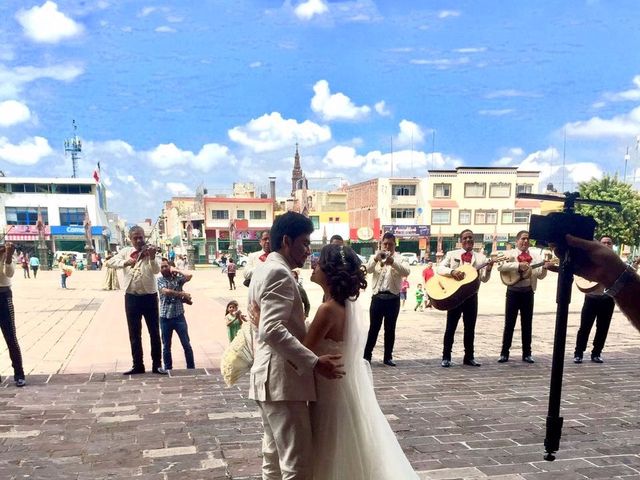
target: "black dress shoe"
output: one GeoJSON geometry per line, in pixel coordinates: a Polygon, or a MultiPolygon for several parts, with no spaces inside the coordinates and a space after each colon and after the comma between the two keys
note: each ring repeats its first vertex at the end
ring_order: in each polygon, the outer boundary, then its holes
{"type": "Polygon", "coordinates": [[[574,359],[574,363],[579,364],[581,364],[583,361],[583,357],[581,356],[575,356],[574,359]]]}
{"type": "Polygon", "coordinates": [[[140,374],[144,374],[145,372],[145,368],[143,367],[135,367],[130,370],[122,373],[124,374],[122,375],[129,375],[140,374]]]}
{"type": "Polygon", "coordinates": [[[168,371],[160,367],[154,367],[152,370],[153,373],[161,375],[168,375],[168,371]]]}
{"type": "Polygon", "coordinates": [[[500,355],[499,360],[498,358],[498,363],[503,363],[508,362],[509,358],[509,356],[507,355],[500,355]]]}
{"type": "Polygon", "coordinates": [[[26,385],[26,381],[25,378],[19,378],[15,380],[15,383],[16,387],[23,387],[26,385]]]}
{"type": "Polygon", "coordinates": [[[482,364],[476,361],[472,358],[473,359],[465,359],[463,360],[463,364],[469,366],[478,367],[482,366],[480,365],[482,364]]]}
{"type": "Polygon", "coordinates": [[[444,358],[441,362],[441,366],[447,368],[451,367],[452,365],[452,364],[451,360],[445,359],[444,358]]]}
{"type": "Polygon", "coordinates": [[[524,356],[522,360],[524,360],[522,361],[528,363],[532,364],[536,362],[535,361],[534,358],[530,355],[526,355],[528,356],[524,356]]]}
{"type": "Polygon", "coordinates": [[[391,360],[385,360],[383,363],[388,366],[395,367],[396,365],[396,363],[391,360]]]}
{"type": "Polygon", "coordinates": [[[591,361],[597,363],[604,363],[604,361],[600,355],[597,355],[593,356],[592,354],[591,359],[591,361]]]}

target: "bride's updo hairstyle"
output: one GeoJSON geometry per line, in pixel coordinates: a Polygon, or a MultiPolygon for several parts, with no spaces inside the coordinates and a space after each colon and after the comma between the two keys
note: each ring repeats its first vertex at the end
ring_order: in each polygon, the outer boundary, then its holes
{"type": "Polygon", "coordinates": [[[319,262],[319,266],[327,278],[330,293],[332,298],[344,306],[347,299],[355,300],[359,296],[360,290],[367,288],[366,273],[362,266],[360,259],[350,247],[340,245],[330,244],[323,247],[320,254],[319,262]]]}

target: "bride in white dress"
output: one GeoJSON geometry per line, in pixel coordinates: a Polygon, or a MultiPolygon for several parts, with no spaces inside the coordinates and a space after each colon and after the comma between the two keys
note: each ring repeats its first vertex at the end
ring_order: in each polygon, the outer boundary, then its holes
{"type": "Polygon", "coordinates": [[[311,280],[323,288],[325,301],[321,304],[305,338],[305,345],[318,355],[330,353],[342,354],[346,375],[340,380],[326,380],[316,376],[317,401],[311,404],[311,415],[314,451],[313,480],[402,480],[419,478],[408,461],[378,404],[375,395],[370,367],[363,357],[368,328],[362,307],[357,300],[360,290],[367,287],[366,274],[361,267],[361,262],[350,247],[335,245],[327,245],[322,249],[318,264],[313,267],[311,280]]]}

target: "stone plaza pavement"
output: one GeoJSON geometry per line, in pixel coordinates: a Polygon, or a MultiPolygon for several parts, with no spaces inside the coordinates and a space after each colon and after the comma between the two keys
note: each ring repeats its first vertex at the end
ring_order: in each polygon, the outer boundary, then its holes
{"type": "MultiPolygon", "coordinates": [[[[174,370],[168,378],[152,374],[125,377],[118,373],[129,368],[131,362],[121,293],[100,290],[104,272],[75,272],[69,279],[70,290],[58,288],[58,272],[41,272],[37,279],[24,279],[18,271],[13,284],[17,326],[29,385],[20,390],[11,383],[11,369],[5,345],[0,342],[0,479],[227,479],[260,479],[260,422],[253,402],[247,399],[248,378],[227,389],[216,366],[227,341],[223,318],[224,305],[232,298],[245,302],[246,288],[230,291],[220,270],[197,270],[187,289],[193,293],[194,305],[186,309],[198,369],[186,371],[180,343],[174,338],[174,370]]],[[[498,364],[505,290],[496,276],[482,287],[476,341],[476,356],[484,365],[479,368],[462,366],[462,323],[459,327],[454,348],[454,368],[440,368],[444,312],[414,312],[412,295],[399,319],[395,357],[399,367],[383,367],[379,348],[374,353],[373,371],[378,399],[412,465],[423,479],[451,479],[466,478],[533,479],[640,478],[640,336],[616,310],[604,355],[605,363],[575,365],[570,361],[583,294],[575,293],[570,310],[562,410],[565,421],[556,462],[543,461],[543,446],[554,323],[555,279],[552,275],[540,283],[536,298],[533,350],[537,361],[533,366],[520,362],[519,330],[517,326],[510,363],[498,364]]],[[[301,273],[314,306],[318,305],[322,292],[308,281],[309,270],[301,273]]],[[[420,277],[420,267],[412,267],[412,292],[420,277]]],[[[149,369],[148,339],[144,337],[145,357],[149,369]]],[[[363,294],[362,306],[368,306],[369,294],[363,294]]]]}

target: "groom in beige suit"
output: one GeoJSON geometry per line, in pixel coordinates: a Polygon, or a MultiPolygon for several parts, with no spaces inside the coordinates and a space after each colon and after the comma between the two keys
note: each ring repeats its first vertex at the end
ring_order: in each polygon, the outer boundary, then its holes
{"type": "Polygon", "coordinates": [[[292,270],[303,266],[310,252],[310,236],[314,229],[310,219],[298,213],[288,212],[276,218],[271,229],[271,252],[264,263],[258,265],[253,274],[249,290],[248,304],[259,311],[259,324],[256,337],[254,362],[251,370],[249,398],[256,400],[260,410],[264,432],[263,443],[263,480],[310,480],[312,448],[311,427],[307,402],[316,400],[314,372],[329,378],[339,378],[344,374],[339,356],[327,355],[319,357],[302,345],[305,334],[305,318],[303,304],[292,270]]]}

